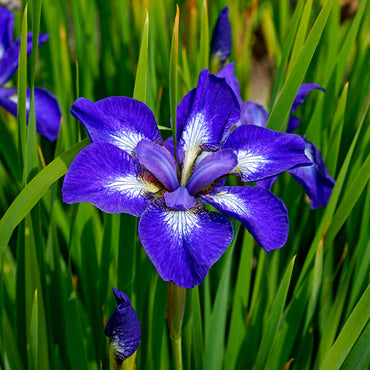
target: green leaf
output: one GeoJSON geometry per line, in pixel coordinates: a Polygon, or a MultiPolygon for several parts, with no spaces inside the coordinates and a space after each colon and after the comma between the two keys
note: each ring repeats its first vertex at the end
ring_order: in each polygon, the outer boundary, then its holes
{"type": "Polygon", "coordinates": [[[179,30],[179,7],[177,6],[176,16],[175,18],[172,38],[171,47],[170,57],[169,78],[169,90],[170,108],[170,112],[172,124],[172,132],[174,143],[174,152],[176,156],[176,143],[177,133],[176,118],[177,96],[177,86],[178,78],[177,74],[178,58],[178,52],[179,30]]]}
{"type": "Polygon", "coordinates": [[[335,370],[340,368],[354,345],[356,342],[370,317],[370,312],[369,308],[370,304],[370,285],[369,285],[357,304],[354,309],[337,338],[334,344],[328,354],[321,368],[323,370],[335,370]]]}
{"type": "Polygon", "coordinates": [[[66,173],[70,164],[76,155],[85,147],[89,144],[89,139],[86,139],[78,143],[55,159],[27,184],[10,206],[0,221],[0,258],[3,253],[14,229],[31,210],[47,191],[51,185],[66,173]]]}
{"type": "Polygon", "coordinates": [[[222,369],[224,354],[226,322],[227,322],[227,310],[228,306],[226,297],[229,297],[230,283],[230,278],[232,266],[233,252],[240,227],[239,222],[235,228],[234,238],[223,258],[227,258],[219,285],[217,291],[209,323],[208,330],[206,333],[205,342],[205,358],[204,362],[205,368],[211,370],[222,369]]]}
{"type": "Polygon", "coordinates": [[[148,42],[149,20],[149,16],[146,10],[146,17],[143,31],[138,64],[133,95],[133,98],[146,102],[147,94],[147,84],[148,62],[148,42]]]}
{"type": "Polygon", "coordinates": [[[370,153],[353,181],[344,195],[341,203],[334,215],[330,226],[325,237],[325,243],[329,244],[332,242],[342,226],[349,216],[351,212],[363,191],[370,177],[370,153]]]}
{"type": "Polygon", "coordinates": [[[208,16],[207,1],[203,0],[203,4],[201,18],[200,39],[198,59],[198,69],[197,67],[198,74],[201,70],[209,68],[209,47],[210,49],[209,33],[208,16]]]}
{"type": "Polygon", "coordinates": [[[258,351],[254,369],[264,369],[273,346],[274,341],[277,335],[279,324],[282,318],[283,309],[285,305],[287,295],[294,264],[295,260],[295,257],[293,257],[285,272],[280,284],[269,314],[268,317],[267,322],[258,351]]]}
{"type": "Polygon", "coordinates": [[[299,87],[302,83],[315,51],[320,39],[329,15],[331,8],[333,4],[333,0],[327,0],[315,22],[299,55],[295,64],[284,85],[280,96],[269,117],[267,124],[268,128],[280,131],[285,131],[286,126],[290,112],[290,108],[293,102],[299,87]]]}

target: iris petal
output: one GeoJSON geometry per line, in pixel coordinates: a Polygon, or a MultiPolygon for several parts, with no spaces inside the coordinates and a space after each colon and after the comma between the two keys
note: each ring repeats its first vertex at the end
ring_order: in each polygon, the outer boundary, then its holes
{"type": "Polygon", "coordinates": [[[154,199],[154,195],[160,188],[142,176],[141,167],[137,160],[122,150],[108,143],[93,143],[81,151],[75,158],[66,174],[62,190],[64,203],[72,203],[89,202],[105,212],[112,213],[128,213],[134,216],[139,216],[144,210],[147,205],[154,199]]]}
{"type": "Polygon", "coordinates": [[[163,198],[158,198],[147,207],[140,219],[138,230],[141,242],[148,256],[164,281],[172,281],[177,285],[187,288],[191,288],[202,283],[211,266],[221,257],[231,242],[233,235],[233,231],[231,223],[227,217],[216,212],[210,212],[200,205],[187,211],[178,211],[169,209],[165,204],[163,198]]]}
{"type": "Polygon", "coordinates": [[[320,152],[312,142],[305,140],[306,146],[306,151],[307,155],[313,163],[313,165],[305,167],[301,167],[290,170],[289,172],[297,182],[302,185],[311,201],[311,208],[314,209],[321,207],[326,206],[329,200],[332,191],[335,184],[335,180],[330,175],[327,170],[326,166],[320,152]]]}
{"type": "Polygon", "coordinates": [[[243,106],[241,115],[240,124],[247,124],[254,125],[262,127],[266,127],[267,122],[268,118],[268,113],[264,108],[264,107],[251,101],[247,101],[243,106]]]}
{"type": "MultiPolygon", "coordinates": [[[[0,60],[0,86],[4,85],[5,83],[9,81],[12,76],[18,68],[20,48],[20,43],[21,39],[19,37],[15,42],[11,43],[8,48],[4,51],[2,56],[0,60]]],[[[27,33],[27,56],[32,52],[32,33],[27,33]]],[[[39,37],[38,46],[39,46],[46,42],[48,38],[48,34],[40,34],[39,37]]]]}
{"type": "Polygon", "coordinates": [[[304,155],[305,144],[302,138],[297,135],[282,133],[252,125],[244,125],[237,128],[231,133],[224,146],[225,149],[229,148],[233,149],[238,158],[238,164],[231,173],[239,175],[244,182],[249,182],[256,181],[273,176],[292,168],[303,165],[310,165],[311,161],[304,155]]]}
{"type": "Polygon", "coordinates": [[[135,150],[136,156],[141,164],[143,164],[147,169],[153,173],[153,175],[163,183],[169,191],[173,191],[179,187],[176,171],[176,165],[173,157],[168,150],[164,147],[146,140],[140,141],[135,150]]]}
{"type": "Polygon", "coordinates": [[[5,51],[10,45],[13,39],[14,18],[14,14],[10,11],[8,10],[4,7],[0,6],[0,61],[5,51]]]}
{"type": "MultiPolygon", "coordinates": [[[[48,140],[53,142],[57,138],[61,122],[61,112],[58,101],[55,96],[45,89],[38,87],[34,87],[35,99],[35,104],[36,126],[37,132],[48,140]]],[[[13,115],[17,117],[17,104],[18,100],[17,91],[15,88],[0,88],[0,106],[4,108],[13,115]]],[[[30,89],[27,89],[26,98],[26,105],[27,121],[28,121],[30,105],[30,89]]]]}
{"type": "Polygon", "coordinates": [[[240,115],[240,107],[235,95],[224,79],[209,74],[208,70],[203,70],[200,75],[197,88],[188,93],[178,106],[177,111],[177,156],[183,166],[182,186],[186,183],[190,176],[192,167],[196,158],[202,150],[214,151],[219,149],[227,134],[229,129],[239,121],[240,115]]]}
{"type": "Polygon", "coordinates": [[[117,290],[118,289],[112,288],[117,302],[117,307],[111,316],[105,328],[105,335],[109,337],[110,345],[110,354],[111,360],[117,367],[121,365],[123,360],[129,357],[138,349],[141,338],[141,328],[139,320],[135,311],[133,308],[130,300],[126,294],[117,290]]]}
{"type": "Polygon", "coordinates": [[[80,98],[76,100],[71,109],[72,115],[80,121],[85,127],[92,142],[108,142],[120,148],[133,156],[137,145],[142,139],[147,139],[161,145],[162,141],[154,115],[148,106],[137,100],[126,97],[110,97],[94,103],[84,98],[80,98]]]}
{"type": "Polygon", "coordinates": [[[186,186],[192,196],[202,187],[207,184],[212,182],[220,177],[229,173],[237,164],[237,158],[232,149],[221,150],[210,154],[203,159],[197,164],[189,181],[186,186]]]}
{"type": "Polygon", "coordinates": [[[234,187],[223,187],[215,188],[213,192],[206,196],[199,196],[205,201],[227,215],[236,219],[241,222],[254,237],[261,247],[268,252],[274,249],[281,248],[285,243],[287,239],[289,227],[287,210],[283,202],[270,192],[260,188],[245,186],[236,186],[234,187]]]}

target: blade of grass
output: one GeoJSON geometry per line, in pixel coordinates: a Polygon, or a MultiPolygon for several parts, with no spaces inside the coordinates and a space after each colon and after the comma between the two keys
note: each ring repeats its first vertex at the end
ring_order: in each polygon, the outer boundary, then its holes
{"type": "Polygon", "coordinates": [[[293,102],[299,87],[302,83],[322,34],[330,12],[331,8],[333,4],[333,0],[327,0],[324,5],[311,30],[294,66],[293,67],[284,85],[280,96],[269,117],[267,124],[268,128],[280,131],[285,131],[286,126],[291,106],[293,102]]]}
{"type": "Polygon", "coordinates": [[[267,325],[264,331],[260,345],[258,350],[257,355],[256,361],[253,368],[256,369],[264,369],[266,364],[274,342],[275,338],[276,338],[279,324],[282,318],[283,309],[285,305],[287,295],[294,264],[295,260],[294,256],[287,268],[279,286],[278,290],[271,308],[271,310],[268,316],[267,325]]]}
{"type": "Polygon", "coordinates": [[[179,8],[177,5],[176,15],[174,23],[173,33],[172,37],[170,57],[169,78],[169,89],[170,109],[170,113],[171,117],[174,146],[174,153],[176,158],[176,146],[177,134],[176,117],[177,95],[177,86],[178,78],[177,74],[178,58],[178,52],[179,30],[179,8]]]}
{"type": "Polygon", "coordinates": [[[359,337],[366,324],[370,316],[369,304],[370,306],[370,284],[358,302],[337,338],[334,344],[331,348],[321,368],[323,370],[335,370],[340,368],[359,337]]]}
{"type": "Polygon", "coordinates": [[[89,144],[89,139],[86,139],[81,142],[76,144],[71,148],[59,156],[54,160],[37,175],[34,177],[20,193],[8,209],[0,221],[0,258],[4,251],[14,229],[31,210],[47,191],[51,185],[66,173],[69,165],[77,154],[86,146],[89,144]]]}
{"type": "Polygon", "coordinates": [[[143,100],[141,101],[146,102],[147,92],[147,84],[148,62],[148,45],[149,23],[149,17],[147,9],[146,12],[146,17],[144,25],[141,44],[138,65],[137,69],[134,89],[133,96],[134,99],[143,100]]]}

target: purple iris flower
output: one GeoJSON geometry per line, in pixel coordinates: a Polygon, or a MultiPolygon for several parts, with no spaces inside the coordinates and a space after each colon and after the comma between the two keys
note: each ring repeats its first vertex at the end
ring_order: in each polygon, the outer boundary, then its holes
{"type": "MultiPolygon", "coordinates": [[[[9,81],[18,68],[21,38],[13,42],[14,14],[5,8],[0,6],[0,106],[15,116],[17,115],[17,109],[18,97],[16,88],[9,88],[1,87],[9,81]]],[[[48,90],[38,87],[34,88],[36,122],[36,126],[38,133],[50,141],[54,141],[57,137],[61,120],[61,113],[57,99],[48,90]]],[[[32,33],[27,33],[27,56],[32,52],[32,33]]],[[[42,45],[48,39],[48,35],[40,33],[39,38],[38,45],[42,45]]],[[[28,120],[30,101],[30,90],[27,89],[26,101],[27,115],[28,120]]]]}
{"type": "Polygon", "coordinates": [[[160,275],[166,281],[173,281],[176,285],[188,288],[201,284],[211,266],[221,257],[233,238],[232,224],[225,215],[207,209],[203,203],[209,203],[219,211],[240,221],[267,252],[285,245],[288,233],[288,222],[287,211],[282,201],[265,189],[247,186],[220,186],[220,180],[230,174],[237,175],[245,182],[253,182],[274,176],[288,169],[311,163],[304,154],[305,145],[303,139],[297,135],[276,132],[265,128],[247,125],[232,129],[240,119],[240,107],[235,95],[224,79],[203,70],[200,75],[198,85],[185,96],[177,107],[177,128],[176,161],[173,155],[173,145],[164,146],[153,113],[144,103],[127,97],[111,97],[93,103],[83,98],[77,99],[70,111],[87,129],[92,143],[77,155],[66,174],[62,191],[65,203],[90,202],[105,212],[116,213],[124,212],[140,217],[138,228],[139,236],[144,249],[160,275]]]}
{"type": "Polygon", "coordinates": [[[219,61],[220,65],[223,65],[230,56],[231,52],[232,43],[231,26],[230,21],[228,16],[229,8],[225,7],[220,13],[215,25],[212,36],[211,45],[211,59],[215,59],[219,61]]]}
{"type": "MultiPolygon", "coordinates": [[[[313,165],[290,169],[289,172],[297,182],[302,185],[311,201],[311,208],[314,209],[327,205],[329,199],[333,188],[335,184],[335,180],[329,174],[320,152],[314,144],[303,137],[305,144],[305,154],[312,162],[313,165]]],[[[268,113],[262,106],[250,101],[243,103],[239,91],[239,84],[234,72],[234,67],[233,63],[228,63],[220,72],[218,76],[225,77],[230,86],[238,97],[238,100],[241,107],[241,117],[238,126],[247,125],[253,125],[262,127],[266,127],[268,117],[268,113]]],[[[326,93],[326,90],[317,84],[310,83],[300,86],[291,108],[290,115],[286,132],[290,133],[297,129],[302,120],[292,115],[295,111],[304,101],[311,90],[316,88],[326,93]]],[[[274,176],[258,182],[258,186],[270,190],[278,176],[274,176]]]]}
{"type": "Polygon", "coordinates": [[[141,328],[139,320],[135,311],[133,308],[130,300],[126,294],[114,288],[112,289],[118,306],[111,316],[105,328],[105,335],[109,337],[110,347],[109,355],[111,363],[115,365],[110,368],[121,368],[122,362],[127,358],[134,354],[134,352],[138,349],[141,339],[141,328]]]}

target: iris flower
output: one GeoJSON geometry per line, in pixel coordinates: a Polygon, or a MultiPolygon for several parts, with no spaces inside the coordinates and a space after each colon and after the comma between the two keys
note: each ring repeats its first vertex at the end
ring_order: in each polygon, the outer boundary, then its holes
{"type": "MultiPolygon", "coordinates": [[[[13,42],[14,14],[5,8],[0,6],[0,106],[15,116],[17,115],[17,106],[18,100],[17,89],[12,87],[3,87],[11,78],[17,70],[19,57],[21,39],[19,38],[13,42]]],[[[38,133],[50,141],[54,141],[57,137],[60,125],[61,117],[61,113],[57,99],[47,90],[36,86],[34,90],[36,121],[36,126],[38,133]]],[[[32,33],[27,33],[27,56],[32,52],[32,33]]],[[[38,46],[44,44],[48,38],[47,34],[39,34],[38,46]]],[[[27,89],[26,101],[27,115],[28,120],[30,102],[30,90],[27,89]]]]}
{"type": "Polygon", "coordinates": [[[243,182],[253,182],[273,176],[293,167],[312,164],[304,154],[305,142],[297,135],[281,133],[255,126],[247,125],[233,129],[240,117],[240,108],[235,95],[224,79],[203,70],[200,75],[198,85],[185,96],[177,107],[177,126],[176,159],[164,145],[153,113],[144,103],[127,97],[111,97],[93,103],[84,98],[77,99],[70,111],[87,129],[92,143],[81,151],[73,161],[66,175],[62,191],[64,201],[68,203],[90,202],[105,212],[114,213],[124,212],[140,217],[138,228],[140,240],[148,256],[164,280],[188,288],[201,284],[211,266],[221,257],[233,238],[232,224],[225,215],[230,216],[241,222],[267,252],[284,246],[288,233],[288,222],[287,211],[282,201],[265,189],[248,186],[223,186],[221,180],[229,174],[239,176],[243,182]],[[226,215],[207,209],[203,203],[207,203],[226,215]]]}
{"type": "MultiPolygon", "coordinates": [[[[305,146],[305,153],[312,163],[310,166],[304,166],[290,169],[289,172],[296,181],[302,185],[311,201],[311,208],[314,209],[321,207],[326,206],[329,200],[335,181],[330,175],[320,152],[315,145],[304,137],[305,146]]],[[[240,96],[239,88],[239,84],[234,74],[234,67],[233,63],[229,63],[219,72],[218,76],[225,77],[228,83],[236,95],[241,108],[241,117],[238,126],[247,125],[253,125],[261,127],[266,127],[268,117],[268,113],[263,106],[257,104],[251,101],[243,102],[240,96]]],[[[304,101],[311,90],[318,89],[325,92],[323,88],[316,84],[311,83],[301,85],[298,91],[290,111],[290,115],[286,132],[291,133],[299,127],[301,120],[293,115],[296,110],[304,101]]],[[[278,176],[274,176],[258,182],[258,186],[270,190],[278,176]]]]}
{"type": "Polygon", "coordinates": [[[111,364],[111,369],[116,368],[121,368],[122,362],[127,358],[134,354],[138,348],[141,340],[141,328],[139,320],[135,311],[133,308],[130,300],[126,294],[114,288],[112,289],[118,306],[111,316],[105,328],[105,335],[109,337],[110,347],[109,355],[111,364]]]}

